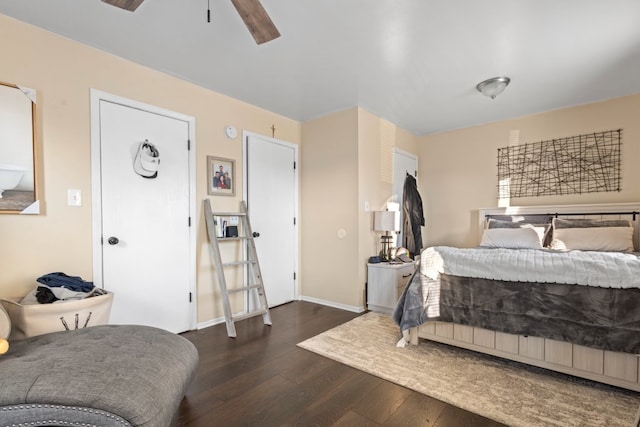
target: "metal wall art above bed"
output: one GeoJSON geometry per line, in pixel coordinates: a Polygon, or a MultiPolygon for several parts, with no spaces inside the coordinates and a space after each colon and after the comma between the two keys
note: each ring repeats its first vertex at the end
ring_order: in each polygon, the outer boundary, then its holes
{"type": "Polygon", "coordinates": [[[513,146],[498,148],[498,190],[500,199],[523,197],[621,191],[621,159],[622,129],[618,129],[513,146]]]}

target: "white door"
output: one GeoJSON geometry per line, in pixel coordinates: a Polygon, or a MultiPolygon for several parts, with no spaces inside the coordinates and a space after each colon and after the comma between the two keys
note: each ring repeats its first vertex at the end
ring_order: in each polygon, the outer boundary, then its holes
{"type": "Polygon", "coordinates": [[[252,230],[260,236],[255,238],[256,248],[268,303],[270,307],[282,304],[294,300],[295,296],[297,244],[296,222],[297,194],[295,162],[297,157],[297,149],[295,145],[256,135],[247,135],[245,139],[246,143],[247,202],[252,230]]]}
{"type": "Polygon", "coordinates": [[[193,317],[191,266],[190,193],[190,158],[188,147],[191,123],[182,119],[104,99],[91,100],[98,109],[98,128],[95,135],[98,146],[93,147],[99,156],[98,169],[93,176],[100,184],[94,197],[99,199],[101,221],[94,225],[94,235],[99,244],[102,237],[101,257],[97,281],[105,289],[115,294],[109,323],[116,324],[137,324],[153,326],[175,332],[192,329],[193,317]],[[133,167],[140,144],[146,141],[157,150],[157,177],[141,176],[133,167]]]}
{"type": "MultiPolygon", "coordinates": [[[[403,219],[402,201],[403,199],[403,191],[406,175],[409,174],[413,176],[417,179],[418,161],[416,155],[404,151],[396,148],[394,149],[393,168],[392,201],[400,204],[400,229],[402,229],[403,219]]],[[[399,247],[402,246],[402,233],[398,233],[396,237],[395,247],[399,247]]]]}

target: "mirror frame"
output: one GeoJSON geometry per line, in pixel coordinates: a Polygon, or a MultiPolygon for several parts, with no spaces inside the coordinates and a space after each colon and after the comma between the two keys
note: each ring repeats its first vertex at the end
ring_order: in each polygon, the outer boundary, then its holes
{"type": "MultiPolygon", "coordinates": [[[[40,214],[38,194],[37,173],[36,138],[36,91],[30,88],[0,81],[0,86],[4,89],[14,89],[20,92],[24,97],[28,99],[31,105],[30,111],[31,135],[31,139],[27,138],[23,141],[17,141],[25,150],[30,150],[31,154],[31,165],[22,164],[18,167],[24,166],[25,172],[31,175],[31,179],[33,183],[33,190],[14,191],[25,194],[15,194],[16,199],[12,200],[5,200],[6,196],[0,199],[0,214],[40,214]],[[26,169],[29,165],[31,170],[26,169]]],[[[8,179],[10,170],[6,168],[4,178],[8,179]]],[[[4,163],[0,157],[0,168],[10,162],[4,163]]],[[[0,144],[7,143],[2,141],[0,133],[0,144]]],[[[4,189],[4,191],[10,191],[13,189],[4,189]]]]}

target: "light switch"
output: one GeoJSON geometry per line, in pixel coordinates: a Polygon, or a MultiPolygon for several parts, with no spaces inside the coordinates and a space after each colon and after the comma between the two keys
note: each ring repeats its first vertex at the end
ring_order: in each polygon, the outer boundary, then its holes
{"type": "Polygon", "coordinates": [[[77,189],[68,189],[68,206],[73,206],[78,207],[82,206],[82,201],[81,190],[77,189]]]}

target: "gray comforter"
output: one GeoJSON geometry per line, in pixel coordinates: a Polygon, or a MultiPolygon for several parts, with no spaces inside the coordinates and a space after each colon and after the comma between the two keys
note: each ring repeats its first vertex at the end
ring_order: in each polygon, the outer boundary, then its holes
{"type": "Polygon", "coordinates": [[[438,280],[430,279],[418,270],[404,291],[393,314],[393,318],[402,331],[418,326],[430,320],[438,320],[479,327],[512,334],[536,336],[564,341],[595,348],[636,354],[640,353],[640,288],[623,289],[605,288],[571,284],[515,282],[472,278],[441,274],[438,280]]]}

